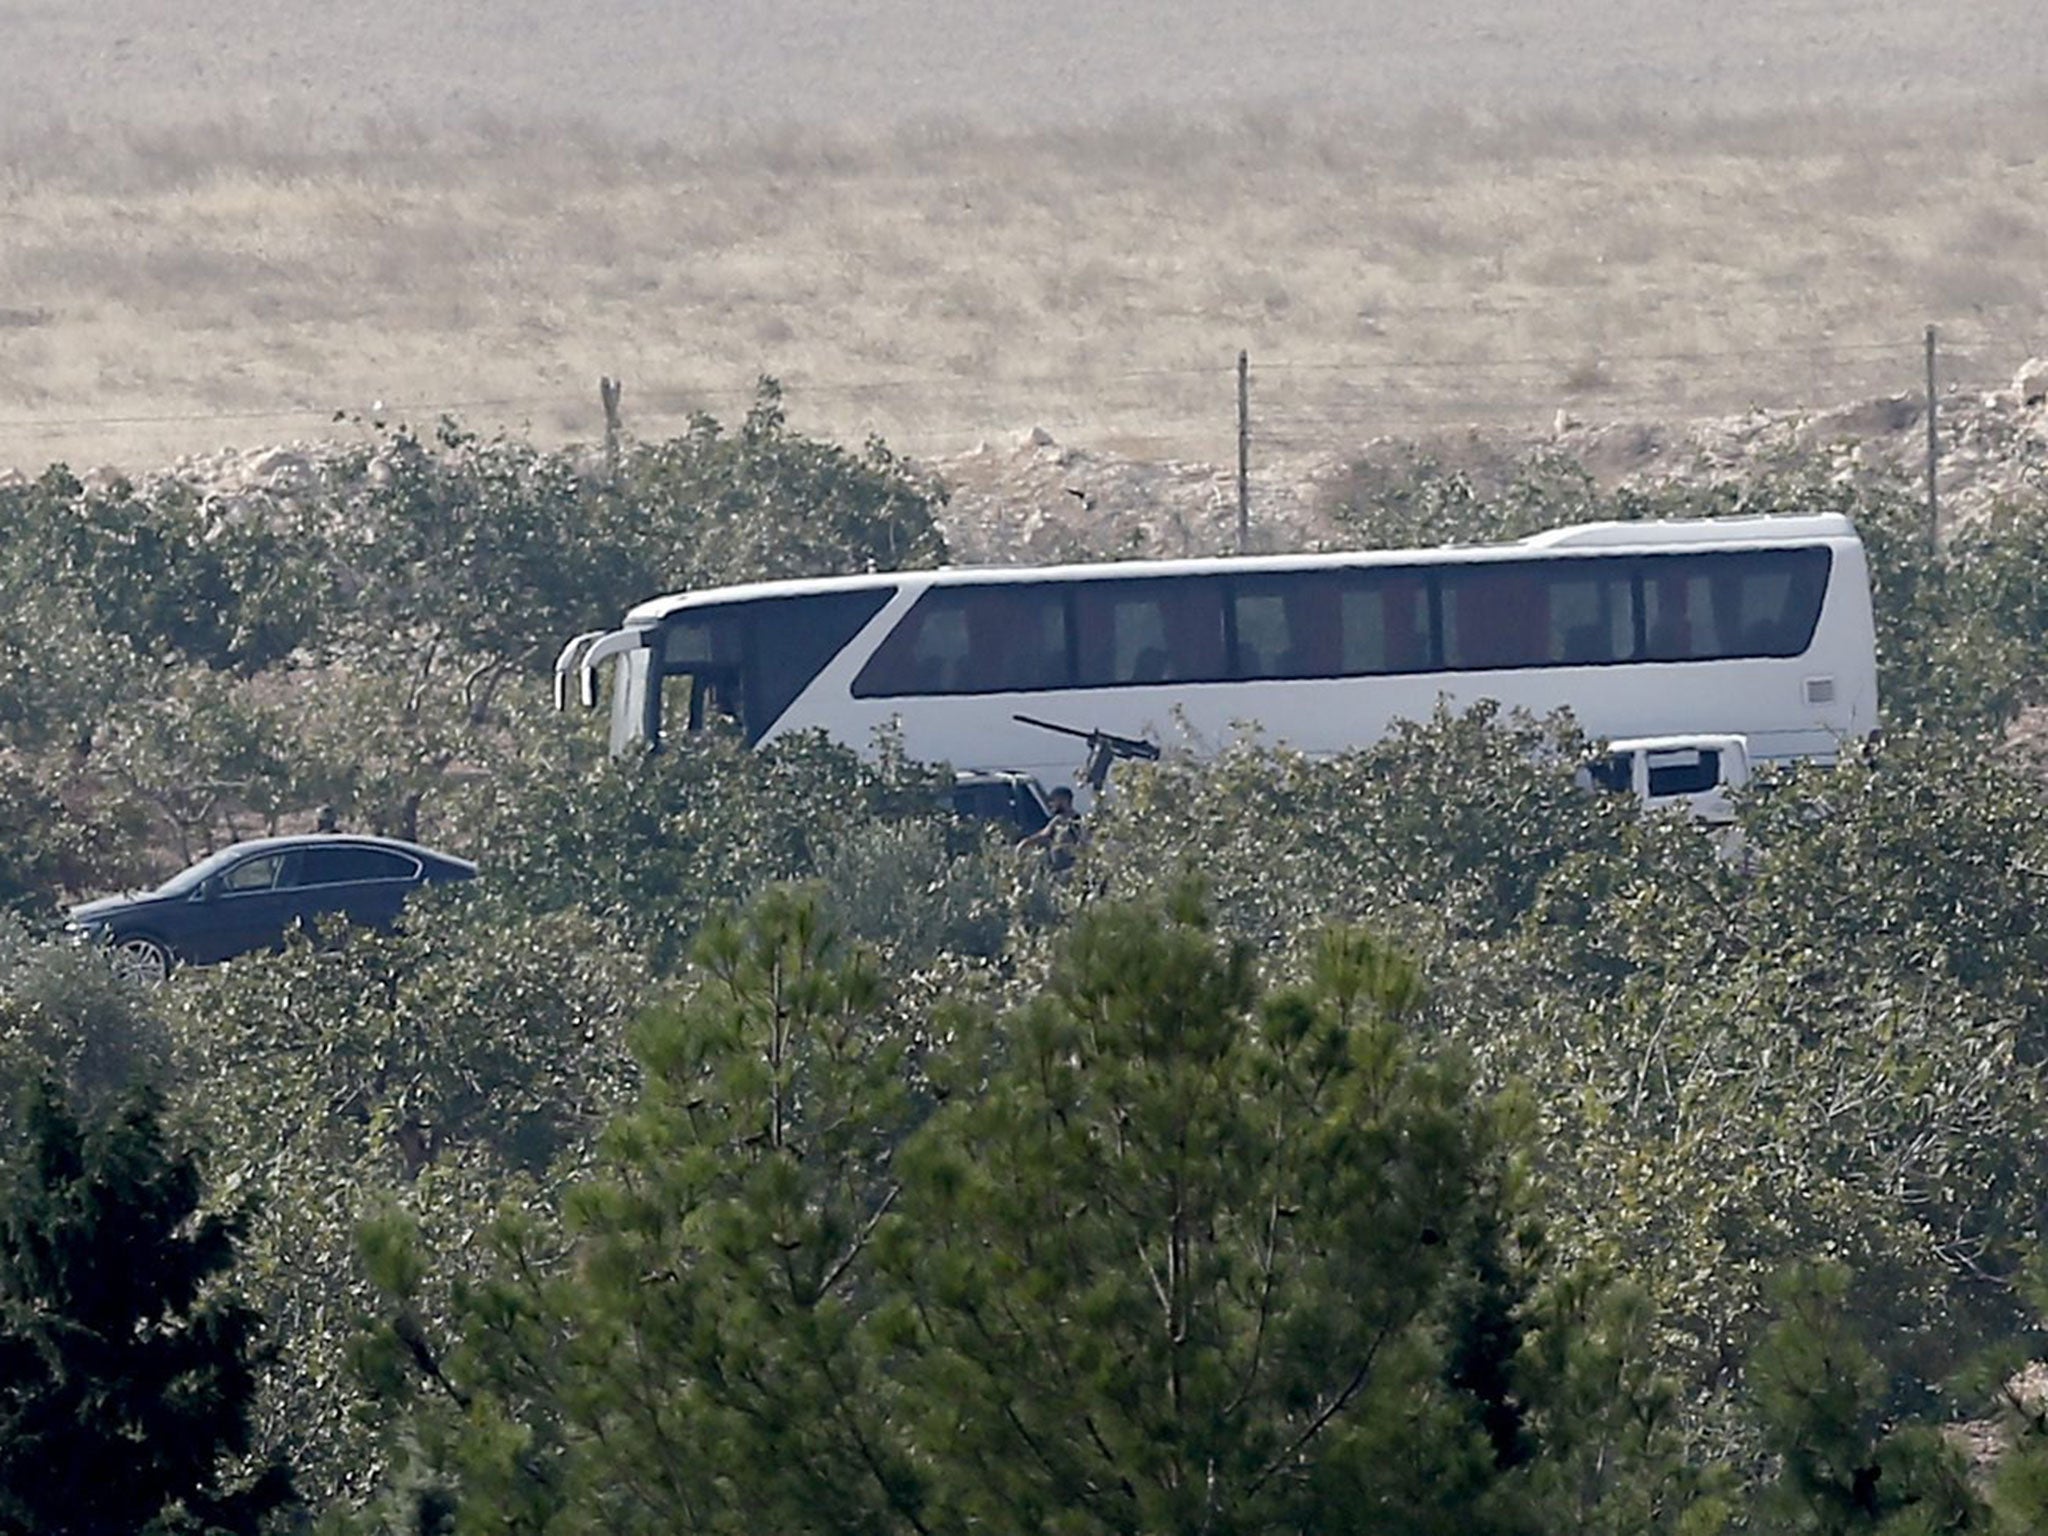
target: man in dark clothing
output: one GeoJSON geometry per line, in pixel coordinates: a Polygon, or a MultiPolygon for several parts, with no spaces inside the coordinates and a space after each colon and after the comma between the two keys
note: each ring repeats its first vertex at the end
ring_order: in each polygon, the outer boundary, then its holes
{"type": "Polygon", "coordinates": [[[1018,850],[1045,849],[1049,865],[1057,871],[1073,866],[1079,848],[1086,839],[1085,829],[1074,802],[1074,790],[1062,784],[1051,790],[1048,797],[1051,815],[1045,826],[1020,841],[1018,850]]]}

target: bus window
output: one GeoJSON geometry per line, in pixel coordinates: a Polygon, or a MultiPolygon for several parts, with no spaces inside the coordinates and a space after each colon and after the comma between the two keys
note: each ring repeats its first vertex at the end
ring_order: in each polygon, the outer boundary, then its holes
{"type": "Polygon", "coordinates": [[[1342,579],[1339,607],[1341,641],[1337,673],[1348,676],[1427,671],[1434,665],[1426,578],[1417,572],[1380,575],[1349,575],[1342,579]]]}
{"type": "Polygon", "coordinates": [[[1509,669],[1542,665],[1549,661],[1549,605],[1543,570],[1537,566],[1516,564],[1475,564],[1445,567],[1440,571],[1444,664],[1453,671],[1509,669]]]}
{"type": "Polygon", "coordinates": [[[1825,548],[1645,557],[1641,564],[1647,658],[1658,660],[1701,660],[1800,655],[1810,646],[1827,587],[1831,556],[1825,548]]]}
{"type": "Polygon", "coordinates": [[[897,590],[892,587],[873,587],[845,591],[807,594],[751,602],[744,606],[747,624],[746,711],[750,741],[758,741],[774,725],[816,677],[882,609],[897,590]]]}
{"type": "Polygon", "coordinates": [[[659,694],[660,733],[698,732],[721,719],[746,726],[742,685],[744,605],[730,604],[689,610],[668,622],[662,634],[659,694]]]}
{"type": "Polygon", "coordinates": [[[1447,567],[1440,572],[1445,665],[1453,670],[1486,670],[1545,666],[1604,665],[1636,659],[1635,599],[1630,567],[1622,561],[1583,559],[1565,562],[1477,564],[1447,567]]]}
{"type": "Polygon", "coordinates": [[[1233,593],[1233,611],[1236,640],[1236,662],[1232,673],[1239,679],[1279,678],[1288,676],[1299,650],[1295,635],[1307,617],[1303,601],[1290,602],[1284,590],[1241,590],[1233,593]]]}
{"type": "Polygon", "coordinates": [[[857,698],[1039,691],[1068,685],[1066,611],[1060,588],[1048,584],[993,583],[985,585],[935,588],[926,593],[881,644],[852,686],[857,698]]]}
{"type": "Polygon", "coordinates": [[[1636,643],[1634,586],[1627,565],[1619,561],[1578,561],[1546,573],[1548,636],[1547,661],[1564,665],[1604,664],[1635,659],[1636,643]]]}
{"type": "Polygon", "coordinates": [[[1414,572],[1381,573],[1302,571],[1236,579],[1232,587],[1237,646],[1234,673],[1240,679],[1330,678],[1428,670],[1431,662],[1427,579],[1414,572]]]}
{"type": "Polygon", "coordinates": [[[1212,578],[1153,578],[1138,580],[1077,582],[1073,590],[1078,649],[1078,682],[1083,686],[1128,685],[1217,680],[1225,678],[1221,583],[1212,578]]]}
{"type": "Polygon", "coordinates": [[[967,609],[970,649],[968,676],[974,692],[1025,692],[1065,686],[1069,673],[1066,606],[1057,590],[1042,586],[1005,584],[976,589],[967,609]]]}

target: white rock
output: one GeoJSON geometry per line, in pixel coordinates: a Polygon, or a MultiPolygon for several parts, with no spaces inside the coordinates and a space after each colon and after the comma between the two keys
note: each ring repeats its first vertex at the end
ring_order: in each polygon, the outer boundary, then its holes
{"type": "Polygon", "coordinates": [[[2048,358],[2035,357],[2023,364],[2015,376],[2014,386],[2023,405],[2033,405],[2048,401],[2048,358]]]}
{"type": "Polygon", "coordinates": [[[1034,449],[1054,446],[1055,440],[1049,432],[1041,426],[1035,426],[1019,436],[1018,445],[1024,449],[1034,449]]]}

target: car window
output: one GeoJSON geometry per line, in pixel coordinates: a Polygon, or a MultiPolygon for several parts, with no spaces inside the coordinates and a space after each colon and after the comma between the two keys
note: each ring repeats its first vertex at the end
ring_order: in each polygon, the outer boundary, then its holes
{"type": "Polygon", "coordinates": [[[1654,797],[1703,793],[1716,788],[1720,781],[1720,754],[1718,750],[1706,749],[1652,753],[1648,763],[1648,793],[1654,797]]]}
{"type": "Polygon", "coordinates": [[[1631,754],[1619,753],[1599,758],[1587,765],[1587,773],[1594,785],[1608,791],[1624,793],[1633,790],[1633,758],[1631,754]]]}
{"type": "Polygon", "coordinates": [[[278,852],[243,861],[229,869],[221,878],[221,888],[226,892],[241,893],[275,889],[279,884],[286,857],[285,852],[278,852]]]}
{"type": "Polygon", "coordinates": [[[309,848],[304,852],[301,883],[308,886],[318,886],[376,881],[406,881],[416,877],[420,868],[417,860],[385,850],[346,845],[326,848],[309,848]]]}

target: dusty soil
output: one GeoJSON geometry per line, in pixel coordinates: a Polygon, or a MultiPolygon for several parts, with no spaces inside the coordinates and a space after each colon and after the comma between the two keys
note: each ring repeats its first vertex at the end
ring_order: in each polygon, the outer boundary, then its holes
{"type": "Polygon", "coordinates": [[[1923,325],[1941,326],[1943,381],[1979,393],[2048,343],[2048,31],[2025,0],[1614,0],[1047,1],[1017,13],[951,0],[765,0],[743,6],[274,0],[168,8],[135,0],[0,0],[0,466],[155,466],[182,454],[319,437],[337,418],[463,421],[560,443],[598,434],[597,376],[624,377],[629,429],[658,437],[698,409],[736,416],[763,371],[782,377],[799,427],[949,457],[1042,423],[1064,443],[1133,459],[1220,462],[1232,451],[1235,353],[1252,352],[1254,431],[1261,463],[1339,455],[1386,435],[1540,429],[1561,405],[1590,420],[1679,421],[1912,390],[1923,325]]]}
{"type": "Polygon", "coordinates": [[[2048,35],[2031,0],[1567,0],[1268,0],[1038,0],[1025,11],[964,0],[754,0],[734,5],[589,0],[574,7],[507,0],[357,0],[345,5],[279,0],[163,6],[156,0],[7,0],[0,8],[0,136],[61,124],[86,136],[269,114],[344,135],[366,120],[437,132],[485,116],[513,125],[581,120],[642,137],[813,124],[868,126],[930,116],[1036,129],[1149,112],[1227,113],[1250,107],[1405,116],[1434,110],[1639,110],[1652,116],[1748,114],[1809,107],[1949,110],[2038,89],[2048,73],[2048,35]]]}

